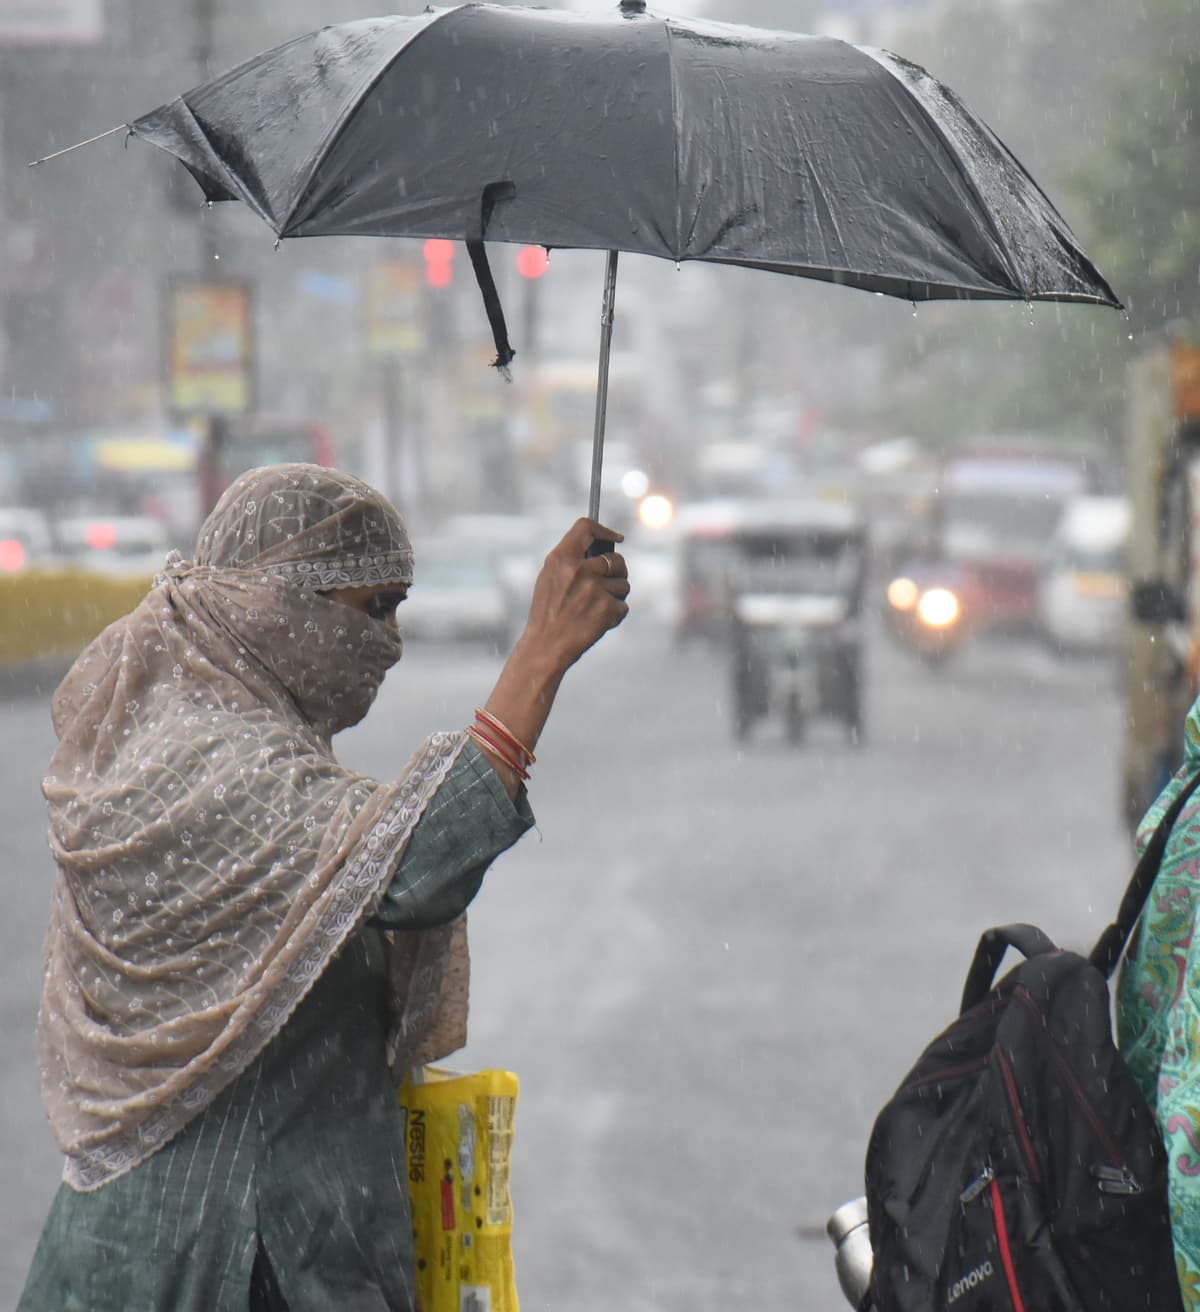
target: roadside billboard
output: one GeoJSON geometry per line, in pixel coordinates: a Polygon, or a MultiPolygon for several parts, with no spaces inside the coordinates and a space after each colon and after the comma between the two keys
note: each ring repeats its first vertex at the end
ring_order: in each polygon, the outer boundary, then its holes
{"type": "Polygon", "coordinates": [[[426,341],[424,322],[424,289],[421,272],[417,264],[401,261],[388,261],[376,265],[369,270],[366,289],[365,345],[368,353],[374,356],[401,356],[417,354],[425,349],[426,341]]]}
{"type": "Polygon", "coordinates": [[[240,280],[179,280],[170,285],[167,306],[167,381],[170,412],[180,417],[246,414],[252,405],[252,336],[251,303],[248,286],[240,280]]]}

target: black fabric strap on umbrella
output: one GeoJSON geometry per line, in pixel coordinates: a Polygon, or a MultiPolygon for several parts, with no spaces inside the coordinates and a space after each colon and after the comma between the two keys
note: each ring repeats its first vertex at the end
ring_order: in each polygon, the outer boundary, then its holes
{"type": "Polygon", "coordinates": [[[509,380],[510,376],[508,366],[516,354],[509,342],[503,311],[484,247],[484,236],[492,213],[497,202],[515,197],[516,187],[510,180],[487,183],[482,192],[478,224],[471,227],[466,236],[466,246],[483,300],[497,352],[493,365],[509,380]]]}

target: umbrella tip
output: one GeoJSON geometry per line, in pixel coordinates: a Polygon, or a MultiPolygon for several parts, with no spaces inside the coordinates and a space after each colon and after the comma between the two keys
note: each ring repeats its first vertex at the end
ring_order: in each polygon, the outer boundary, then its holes
{"type": "Polygon", "coordinates": [[[623,16],[631,16],[645,13],[646,6],[644,0],[620,0],[619,8],[623,16]]]}

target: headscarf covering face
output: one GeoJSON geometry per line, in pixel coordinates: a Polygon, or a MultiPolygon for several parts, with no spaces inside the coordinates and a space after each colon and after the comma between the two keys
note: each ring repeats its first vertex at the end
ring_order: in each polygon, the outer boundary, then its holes
{"type": "MultiPolygon", "coordinates": [[[[174,557],[138,609],[105,631],[81,656],[56,693],[52,713],[60,741],[44,781],[57,876],[47,943],[39,1031],[43,1101],[76,1188],[93,1189],[128,1170],[172,1137],[262,1050],[387,887],[418,818],[464,744],[462,733],[432,735],[396,781],[385,785],[340,767],[331,753],[330,736],[363,716],[401,650],[397,628],[320,594],[327,589],[411,582],[412,551],[397,513],[378,493],[354,478],[311,465],[281,465],[251,471],[233,484],[201,528],[194,565],[174,557]]],[[[465,984],[447,1016],[440,995],[450,967],[465,971],[465,926],[397,936],[395,978],[422,981],[397,999],[396,1027],[402,1058],[432,1060],[462,1043],[465,984]]]]}
{"type": "Polygon", "coordinates": [[[259,479],[243,479],[232,487],[200,532],[196,565],[226,572],[227,579],[220,597],[251,653],[285,686],[312,725],[332,733],[358,722],[368,709],[388,668],[401,658],[400,637],[395,627],[359,618],[351,625],[345,605],[313,595],[317,589],[412,582],[412,553],[407,534],[394,510],[367,486],[345,476],[336,487],[316,469],[281,486],[264,487],[259,479]],[[228,573],[242,570],[250,586],[263,574],[280,584],[267,607],[253,605],[246,585],[239,589],[228,573]]]}

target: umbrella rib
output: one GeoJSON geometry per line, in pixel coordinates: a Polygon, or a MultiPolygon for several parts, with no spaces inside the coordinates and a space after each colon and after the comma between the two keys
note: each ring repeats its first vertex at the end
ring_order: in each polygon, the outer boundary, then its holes
{"type": "MultiPolygon", "coordinates": [[[[682,126],[679,116],[676,75],[674,60],[674,42],[670,17],[663,20],[667,44],[667,60],[673,129],[672,136],[675,206],[675,231],[673,235],[675,250],[678,254],[684,247],[682,236],[680,157],[680,135],[682,126]]],[[[698,206],[691,225],[693,231],[698,220],[698,206]]]]}
{"type": "Polygon", "coordinates": [[[288,218],[279,236],[287,236],[297,217],[297,212],[307,197],[313,178],[338,141],[365,104],[368,94],[388,72],[399,57],[412,49],[434,26],[447,22],[454,14],[479,7],[477,3],[471,2],[438,12],[391,56],[371,79],[338,121],[330,126],[320,146],[313,154],[313,160],[305,185],[289,208],[288,218]]]}
{"type": "Polygon", "coordinates": [[[28,162],[28,167],[32,168],[55,159],[73,151],[92,144],[124,130],[128,133],[130,129],[128,123],[121,123],[105,131],[34,160],[28,162]]]}
{"type": "MultiPolygon", "coordinates": [[[[205,127],[184,95],[178,98],[178,102],[186,112],[187,120],[207,147],[211,158],[220,169],[220,176],[231,194],[238,194],[249,208],[259,215],[277,237],[283,235],[274,218],[255,196],[249,193],[230,172],[222,155],[217,149],[205,127]]],[[[139,136],[135,124],[129,126],[130,135],[139,136]]],[[[151,141],[151,145],[166,150],[156,142],[151,141]]]]}
{"type": "MultiPolygon", "coordinates": [[[[932,129],[974,200],[992,238],[995,248],[1002,252],[1010,280],[1026,301],[1033,300],[1033,295],[1014,263],[1008,244],[996,224],[995,219],[975,180],[968,171],[937,119],[916,95],[910,94],[906,97],[907,102],[917,109],[932,129]]],[[[892,69],[871,48],[859,46],[858,49],[872,59],[877,66],[904,91],[904,84],[892,69]]]]}

